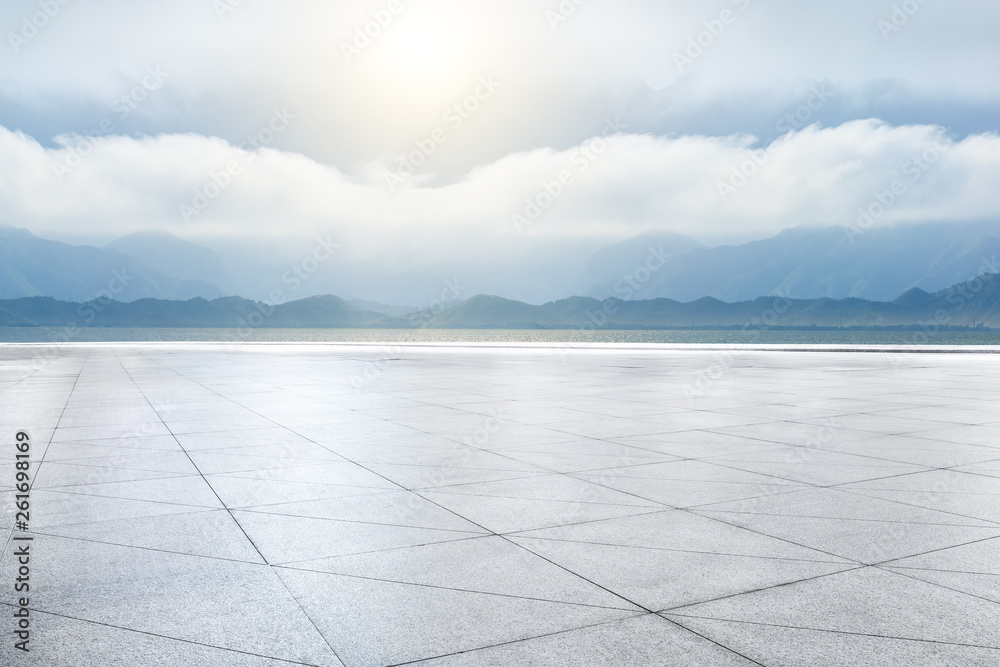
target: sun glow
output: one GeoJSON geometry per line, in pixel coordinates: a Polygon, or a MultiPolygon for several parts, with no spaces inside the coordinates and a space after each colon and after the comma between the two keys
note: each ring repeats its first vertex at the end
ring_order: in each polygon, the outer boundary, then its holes
{"type": "Polygon", "coordinates": [[[469,63],[469,50],[462,37],[461,27],[450,23],[441,17],[425,13],[412,12],[400,15],[385,34],[383,40],[373,54],[372,64],[378,68],[377,76],[384,82],[406,89],[418,88],[429,96],[446,91],[461,82],[469,63]]]}
{"type": "MultiPolygon", "coordinates": [[[[454,127],[453,111],[457,103],[488,108],[482,115],[495,114],[499,106],[496,100],[485,104],[482,80],[491,81],[491,91],[505,80],[505,58],[497,51],[496,36],[503,19],[487,8],[458,2],[435,6],[394,4],[402,10],[391,14],[381,14],[349,32],[351,39],[339,45],[335,66],[341,82],[339,93],[343,100],[346,88],[351,90],[351,123],[356,130],[374,138],[388,154],[411,149],[415,140],[440,127],[454,127]]],[[[488,125],[482,123],[478,125],[483,132],[488,125]]]]}
{"type": "Polygon", "coordinates": [[[449,67],[449,61],[455,61],[459,56],[455,41],[440,20],[423,14],[419,14],[402,18],[396,34],[388,35],[387,47],[398,64],[413,74],[431,76],[445,72],[449,67]]]}

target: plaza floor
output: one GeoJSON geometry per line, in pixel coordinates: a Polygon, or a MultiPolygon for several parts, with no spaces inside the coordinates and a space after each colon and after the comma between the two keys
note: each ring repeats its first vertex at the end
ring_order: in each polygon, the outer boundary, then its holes
{"type": "Polygon", "coordinates": [[[0,664],[6,666],[229,665],[624,666],[1000,665],[1000,355],[976,354],[573,347],[140,344],[79,344],[59,347],[0,345],[0,664]],[[30,654],[15,649],[15,537],[30,537],[30,654]],[[30,434],[32,487],[28,530],[15,529],[15,432],[30,434]]]}

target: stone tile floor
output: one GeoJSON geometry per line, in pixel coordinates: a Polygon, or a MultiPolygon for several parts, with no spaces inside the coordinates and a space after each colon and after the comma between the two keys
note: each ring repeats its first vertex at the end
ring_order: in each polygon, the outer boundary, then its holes
{"type": "Polygon", "coordinates": [[[985,354],[896,354],[851,352],[456,346],[393,348],[313,345],[84,344],[60,347],[0,345],[1,459],[0,664],[7,665],[464,665],[1000,665],[1000,356],[985,354]],[[30,654],[13,649],[14,535],[32,535],[30,654]],[[33,444],[30,533],[13,530],[14,432],[27,429],[33,444]]]}

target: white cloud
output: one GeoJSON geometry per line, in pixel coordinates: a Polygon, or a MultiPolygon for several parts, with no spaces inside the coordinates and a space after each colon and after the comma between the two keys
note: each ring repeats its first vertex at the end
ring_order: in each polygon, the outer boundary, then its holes
{"type": "Polygon", "coordinates": [[[159,229],[190,237],[229,233],[255,237],[334,230],[355,252],[420,265],[514,256],[522,248],[573,241],[612,241],[657,228],[706,237],[732,234],[765,236],[790,226],[849,224],[897,180],[902,186],[878,224],[935,220],[958,221],[1000,217],[1000,204],[993,194],[1000,177],[1000,138],[993,134],[974,135],[955,142],[936,126],[891,126],[872,120],[850,122],[834,128],[807,127],[760,149],[752,137],[660,136],[625,134],[593,139],[565,152],[546,149],[508,155],[445,185],[430,186],[414,181],[392,193],[384,184],[356,181],[339,170],[299,154],[267,149],[249,152],[219,139],[187,134],[141,138],[105,137],[73,171],[58,176],[55,165],[68,162],[73,148],[48,149],[22,134],[0,129],[0,211],[6,220],[50,236],[81,228],[96,234],[123,234],[140,229],[159,229]],[[518,234],[512,215],[534,216],[529,199],[541,213],[518,234]],[[228,163],[239,166],[238,174],[215,179],[229,184],[216,192],[212,175],[224,172],[228,163]],[[184,221],[181,206],[201,207],[208,206],[184,221]],[[204,202],[195,200],[196,190],[207,195],[204,202]]]}

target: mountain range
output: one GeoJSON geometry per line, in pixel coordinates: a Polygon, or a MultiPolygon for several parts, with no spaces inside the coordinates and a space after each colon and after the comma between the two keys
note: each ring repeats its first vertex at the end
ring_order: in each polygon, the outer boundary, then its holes
{"type": "Polygon", "coordinates": [[[685,303],[669,299],[631,300],[573,297],[537,306],[489,295],[478,295],[434,314],[414,313],[407,317],[395,317],[358,307],[338,297],[325,295],[273,305],[235,297],[173,301],[148,298],[126,303],[103,298],[79,304],[41,296],[0,301],[0,326],[42,326],[72,328],[94,326],[268,328],[281,327],[343,328],[347,327],[465,329],[475,328],[632,329],[730,327],[757,330],[779,327],[913,327],[932,329],[943,327],[1000,327],[1000,272],[986,264],[978,276],[933,294],[913,287],[892,301],[879,302],[860,299],[796,299],[781,295],[731,303],[708,297],[685,303]]]}
{"type": "Polygon", "coordinates": [[[190,299],[196,297],[215,298],[225,293],[215,282],[221,266],[211,261],[212,252],[168,234],[138,234],[124,237],[105,247],[69,244],[37,237],[27,230],[13,227],[0,227],[0,299],[30,296],[51,296],[73,301],[84,301],[104,296],[120,301],[132,301],[144,298],[190,299]],[[203,261],[207,270],[198,270],[193,266],[203,261]]]}
{"type": "Polygon", "coordinates": [[[936,224],[874,228],[858,235],[843,228],[790,228],[771,238],[735,245],[705,247],[692,239],[677,234],[641,236],[598,252],[588,266],[587,275],[593,286],[585,293],[596,298],[666,298],[689,301],[708,296],[730,303],[778,292],[802,298],[857,298],[889,301],[912,287],[934,292],[976,275],[984,259],[995,261],[1000,254],[1000,229],[996,224],[981,223],[960,225],[936,224]]]}
{"type": "MultiPolygon", "coordinates": [[[[645,234],[577,256],[578,275],[558,269],[560,286],[577,285],[569,293],[598,299],[695,301],[707,297],[736,304],[779,292],[799,299],[842,298],[889,301],[913,287],[932,293],[976,275],[984,261],[995,263],[1000,253],[1000,222],[873,227],[859,234],[840,228],[795,227],[770,238],[737,244],[708,247],[692,238],[674,233],[645,234]]],[[[413,273],[408,269],[396,275],[384,274],[383,269],[338,256],[301,281],[289,271],[302,269],[266,241],[220,242],[214,249],[166,234],[143,232],[121,237],[101,247],[69,244],[41,238],[24,229],[0,226],[0,300],[41,295],[78,303],[102,297],[125,303],[147,298],[183,301],[198,297],[211,301],[224,295],[266,301],[277,286],[287,301],[334,292],[345,297],[357,309],[396,318],[431,305],[451,276],[413,273]]],[[[510,285],[488,268],[465,267],[459,277],[467,289],[462,298],[484,291],[512,298],[496,285],[510,285]]],[[[528,265],[523,271],[541,285],[554,269],[543,262],[535,270],[528,265]]],[[[568,292],[550,289],[558,297],[568,292]]]]}

